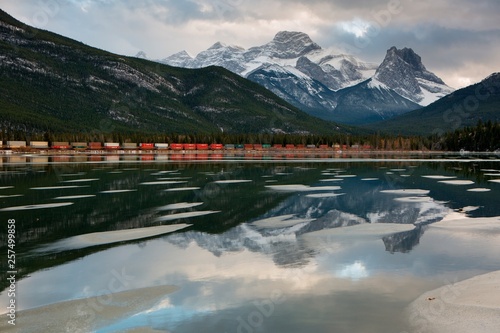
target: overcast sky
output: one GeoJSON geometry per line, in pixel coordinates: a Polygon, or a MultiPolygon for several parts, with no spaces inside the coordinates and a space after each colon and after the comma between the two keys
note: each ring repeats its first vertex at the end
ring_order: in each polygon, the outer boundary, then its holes
{"type": "Polygon", "coordinates": [[[422,58],[424,65],[443,79],[448,85],[457,88],[477,82],[494,72],[500,71],[500,0],[246,0],[0,0],[0,7],[18,19],[28,24],[70,37],[90,45],[124,55],[135,55],[142,50],[150,59],[161,59],[184,49],[193,56],[218,41],[247,48],[263,44],[271,40],[278,31],[287,30],[305,32],[317,43],[324,48],[331,48],[358,56],[362,60],[380,63],[391,46],[413,48],[422,58]]]}

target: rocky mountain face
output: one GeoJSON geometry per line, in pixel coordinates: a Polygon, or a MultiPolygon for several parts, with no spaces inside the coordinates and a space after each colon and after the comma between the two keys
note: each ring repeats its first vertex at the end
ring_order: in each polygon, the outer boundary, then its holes
{"type": "MultiPolygon", "coordinates": [[[[216,133],[222,130],[227,133],[330,133],[339,129],[336,125],[310,116],[258,85],[223,68],[210,66],[195,70],[175,68],[146,60],[144,54],[139,54],[135,57],[124,57],[96,49],[62,36],[27,26],[0,10],[0,126],[11,131],[32,132],[86,132],[107,135],[113,131],[123,133],[216,133]]],[[[198,57],[208,59],[212,53],[217,59],[224,52],[229,55],[237,54],[242,50],[215,46],[198,57]]],[[[177,66],[183,66],[189,63],[191,58],[185,52],[175,56],[177,66]]],[[[237,68],[239,62],[235,62],[233,70],[237,68]]],[[[276,44],[275,49],[285,48],[276,44]]]]}
{"type": "Polygon", "coordinates": [[[379,65],[362,61],[351,55],[339,54],[331,50],[321,48],[308,35],[301,32],[282,31],[277,34],[272,41],[261,46],[252,47],[247,50],[241,47],[226,45],[218,42],[208,49],[193,57],[183,51],[159,61],[174,66],[193,68],[200,68],[213,65],[220,66],[260,84],[299,108],[313,115],[326,119],[352,124],[362,124],[385,119],[414,110],[431,103],[453,91],[440,79],[426,69],[420,58],[413,50],[406,48],[399,50],[394,47],[389,49],[383,62],[379,65]]]}

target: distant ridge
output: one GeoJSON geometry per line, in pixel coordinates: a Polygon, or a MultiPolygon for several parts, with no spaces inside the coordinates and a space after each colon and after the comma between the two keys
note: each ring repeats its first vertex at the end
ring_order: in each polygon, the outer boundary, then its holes
{"type": "Polygon", "coordinates": [[[0,111],[0,125],[4,133],[21,132],[75,132],[102,133],[118,132],[123,133],[214,133],[223,131],[227,133],[303,133],[330,134],[348,130],[344,127],[309,116],[262,87],[223,68],[211,66],[203,69],[186,69],[176,68],[143,59],[146,54],[140,54],[136,57],[126,57],[93,48],[68,38],[50,32],[29,27],[0,10],[0,111]]]}
{"type": "Polygon", "coordinates": [[[408,113],[392,119],[367,126],[370,129],[399,134],[416,135],[420,135],[441,134],[467,126],[473,126],[480,120],[484,122],[490,121],[495,122],[500,122],[500,73],[493,73],[482,81],[456,91],[426,107],[408,113]]]}

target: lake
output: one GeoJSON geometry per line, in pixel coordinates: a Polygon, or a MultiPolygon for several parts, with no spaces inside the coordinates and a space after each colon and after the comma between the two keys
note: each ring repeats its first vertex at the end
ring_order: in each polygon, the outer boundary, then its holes
{"type": "MultiPolygon", "coordinates": [[[[0,217],[4,226],[1,235],[2,253],[7,253],[7,221],[15,218],[16,240],[16,300],[18,314],[17,323],[29,331],[29,317],[50,319],[52,327],[37,331],[58,332],[404,332],[411,330],[404,309],[424,292],[481,274],[498,270],[500,264],[498,235],[487,230],[456,230],[436,227],[442,220],[493,218],[500,216],[500,159],[496,156],[443,155],[430,158],[334,158],[280,157],[206,156],[196,159],[106,157],[28,156],[3,157],[0,167],[0,217]]],[[[1,313],[5,313],[9,300],[6,261],[2,261],[1,313]]]]}

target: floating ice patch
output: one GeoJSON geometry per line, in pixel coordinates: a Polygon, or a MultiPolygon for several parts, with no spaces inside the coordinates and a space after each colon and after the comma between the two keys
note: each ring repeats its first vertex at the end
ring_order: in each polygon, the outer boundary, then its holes
{"type": "Polygon", "coordinates": [[[488,192],[492,190],[488,188],[473,188],[471,189],[467,189],[468,192],[488,192]]]}
{"type": "Polygon", "coordinates": [[[388,171],[390,172],[386,172],[387,175],[392,175],[395,173],[388,171]]]}
{"type": "Polygon", "coordinates": [[[99,192],[99,193],[106,194],[124,193],[129,192],[133,192],[138,190],[136,189],[123,189],[119,190],[108,190],[99,192]]]}
{"type": "Polygon", "coordinates": [[[431,202],[434,200],[430,197],[426,196],[422,196],[418,197],[403,197],[395,198],[394,200],[396,201],[408,203],[418,203],[427,202],[431,202]]]}
{"type": "Polygon", "coordinates": [[[28,205],[20,206],[8,207],[0,209],[0,211],[12,211],[29,210],[42,209],[55,208],[73,205],[73,202],[65,202],[61,203],[57,203],[43,204],[28,205]]]}
{"type": "Polygon", "coordinates": [[[491,179],[493,180],[489,180],[489,182],[500,183],[500,179],[491,179]]]}
{"type": "Polygon", "coordinates": [[[500,172],[500,170],[492,169],[481,169],[482,172],[500,172]]]}
{"type": "Polygon", "coordinates": [[[293,226],[302,223],[306,223],[316,220],[314,219],[297,218],[293,213],[288,215],[284,215],[272,217],[252,222],[251,225],[255,226],[259,228],[285,228],[293,226]]]}
{"type": "Polygon", "coordinates": [[[345,195],[345,193],[312,193],[314,194],[310,194],[306,195],[306,197],[313,198],[328,198],[340,196],[345,195]]]}
{"type": "Polygon", "coordinates": [[[321,173],[322,176],[336,176],[337,174],[338,173],[333,173],[327,172],[325,173],[321,173]]]}
{"type": "Polygon", "coordinates": [[[162,211],[166,210],[170,210],[185,209],[195,207],[201,205],[203,205],[203,202],[197,202],[193,203],[181,202],[183,203],[179,203],[171,204],[155,208],[155,210],[162,211]]]}
{"type": "Polygon", "coordinates": [[[335,177],[342,178],[352,178],[357,176],[355,175],[348,174],[346,175],[338,175],[335,177]]]}
{"type": "Polygon", "coordinates": [[[403,172],[407,170],[405,169],[390,169],[390,171],[397,172],[403,172]]]}
{"type": "Polygon", "coordinates": [[[74,199],[87,198],[94,197],[97,195],[74,195],[72,196],[61,196],[53,198],[55,200],[70,200],[74,199]]]}
{"type": "Polygon", "coordinates": [[[93,246],[102,245],[134,240],[156,236],[169,233],[183,229],[192,226],[189,224],[178,224],[174,225],[168,225],[152,227],[139,228],[113,231],[101,232],[85,234],[64,239],[39,250],[39,252],[42,252],[54,250],[66,250],[83,248],[93,246]]]}
{"type": "Polygon", "coordinates": [[[7,198],[16,197],[20,197],[24,195],[22,194],[16,194],[12,195],[0,195],[0,198],[7,198]]]}
{"type": "Polygon", "coordinates": [[[149,175],[156,176],[164,176],[166,174],[177,173],[178,171],[176,170],[174,171],[161,171],[153,173],[152,173],[149,175]]]}
{"type": "Polygon", "coordinates": [[[453,179],[457,178],[456,176],[452,176],[438,175],[422,175],[423,178],[434,179],[440,180],[453,179]]]}
{"type": "Polygon", "coordinates": [[[109,174],[120,174],[124,172],[122,171],[113,171],[109,172],[109,174]]]}
{"type": "Polygon", "coordinates": [[[429,190],[415,189],[400,189],[396,190],[383,190],[379,192],[382,193],[391,194],[402,195],[426,195],[430,192],[429,190]]]}
{"type": "Polygon", "coordinates": [[[411,224],[381,223],[365,223],[346,227],[341,227],[321,230],[308,233],[302,235],[310,245],[316,246],[315,244],[321,245],[321,243],[342,242],[352,242],[353,239],[377,239],[397,233],[413,230],[415,227],[411,224]]]}
{"type": "Polygon", "coordinates": [[[51,190],[66,189],[70,189],[79,188],[90,187],[87,185],[72,185],[68,186],[60,186],[42,187],[34,187],[29,189],[36,190],[51,190]]]}
{"type": "Polygon", "coordinates": [[[363,178],[360,180],[365,181],[375,181],[380,179],[378,178],[363,178]]]}
{"type": "Polygon", "coordinates": [[[500,173],[486,173],[482,175],[486,176],[495,177],[500,177],[500,173]]]}
{"type": "Polygon", "coordinates": [[[187,183],[187,181],[152,181],[148,182],[143,182],[139,184],[141,185],[167,185],[178,184],[187,183]]]}
{"type": "Polygon", "coordinates": [[[157,178],[158,181],[177,180],[184,180],[193,178],[191,177],[160,177],[162,178],[157,178]]]}
{"type": "Polygon", "coordinates": [[[269,183],[274,183],[279,181],[277,180],[267,180],[264,182],[269,183]]]}
{"type": "Polygon", "coordinates": [[[321,191],[332,191],[341,189],[341,187],[339,186],[322,186],[312,187],[304,185],[298,184],[293,184],[289,185],[270,185],[266,186],[267,188],[278,191],[287,191],[300,192],[321,191]]]}
{"type": "Polygon", "coordinates": [[[213,183],[220,184],[232,184],[243,183],[252,182],[252,180],[218,180],[213,183]]]}
{"type": "Polygon", "coordinates": [[[93,179],[78,179],[62,181],[62,183],[73,183],[88,182],[96,181],[100,180],[97,178],[91,178],[93,179]]]}
{"type": "Polygon", "coordinates": [[[4,187],[0,187],[0,190],[14,188],[14,186],[2,186],[4,187]]]}
{"type": "Polygon", "coordinates": [[[344,179],[340,178],[332,178],[328,179],[321,179],[318,181],[323,182],[330,182],[341,181],[344,179]]]}
{"type": "Polygon", "coordinates": [[[443,180],[438,182],[441,183],[452,185],[470,185],[474,184],[474,181],[468,180],[443,180]]]}
{"type": "Polygon", "coordinates": [[[198,190],[201,188],[199,187],[181,187],[177,188],[173,188],[162,190],[166,192],[170,192],[187,191],[198,190]]]}
{"type": "Polygon", "coordinates": [[[214,211],[208,210],[210,211],[199,211],[180,213],[172,214],[159,217],[154,220],[159,222],[175,220],[180,219],[189,218],[207,215],[212,214],[218,213],[221,211],[214,211]]]}

